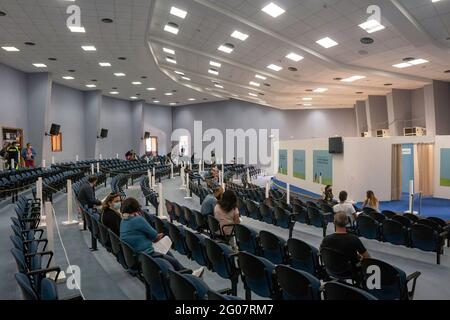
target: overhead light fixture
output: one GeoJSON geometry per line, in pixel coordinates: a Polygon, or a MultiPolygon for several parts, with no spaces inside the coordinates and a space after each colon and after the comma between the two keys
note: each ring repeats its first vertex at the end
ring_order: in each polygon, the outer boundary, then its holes
{"type": "Polygon", "coordinates": [[[174,58],[170,57],[168,57],[167,56],[166,61],[173,64],[177,64],[177,62],[174,58]]]}
{"type": "Polygon", "coordinates": [[[101,62],[98,64],[102,67],[111,67],[111,63],[107,62],[101,62]]]}
{"type": "Polygon", "coordinates": [[[127,75],[124,73],[115,73],[113,74],[117,77],[123,77],[127,75]]]}
{"type": "Polygon", "coordinates": [[[310,103],[304,103],[303,106],[312,106],[312,104],[310,103]]]}
{"type": "Polygon", "coordinates": [[[330,48],[335,46],[339,44],[338,43],[332,39],[328,37],[324,37],[326,38],[321,39],[315,42],[325,48],[330,48]]]}
{"type": "Polygon", "coordinates": [[[188,77],[183,76],[182,79],[187,81],[191,81],[192,80],[188,77]]]}
{"type": "Polygon", "coordinates": [[[257,97],[258,95],[254,93],[249,93],[249,95],[253,97],[257,97]]]}
{"type": "Polygon", "coordinates": [[[19,52],[20,50],[18,48],[14,47],[4,46],[6,47],[2,47],[2,49],[8,52],[19,52]]]}
{"type": "Polygon", "coordinates": [[[188,101],[196,101],[196,99],[194,98],[189,98],[188,101]]]}
{"type": "Polygon", "coordinates": [[[393,67],[400,68],[406,68],[422,64],[427,63],[430,61],[423,59],[414,59],[409,61],[397,64],[394,64],[393,67]]]}
{"type": "Polygon", "coordinates": [[[150,87],[145,90],[151,91],[155,91],[156,89],[157,88],[150,87]]]}
{"type": "Polygon", "coordinates": [[[219,46],[218,50],[224,52],[228,54],[234,51],[234,45],[227,43],[226,44],[219,46]]]}
{"type": "Polygon", "coordinates": [[[63,76],[62,78],[66,80],[74,80],[75,78],[71,76],[63,76]]]}
{"type": "Polygon", "coordinates": [[[91,88],[95,88],[98,87],[94,84],[87,84],[86,87],[91,88]]]}
{"type": "Polygon", "coordinates": [[[182,19],[185,19],[187,15],[187,12],[183,10],[173,6],[172,8],[171,6],[170,14],[171,14],[178,17],[182,19]]]}
{"type": "Polygon", "coordinates": [[[267,68],[278,72],[279,71],[283,69],[283,68],[279,66],[274,64],[271,64],[267,66],[267,68]]]}
{"type": "Polygon", "coordinates": [[[301,100],[306,101],[312,101],[313,99],[314,98],[306,97],[301,100]]]}
{"type": "Polygon", "coordinates": [[[274,3],[272,2],[266,6],[262,9],[262,11],[271,16],[275,18],[276,18],[286,12],[285,11],[285,10],[274,3]]]}
{"type": "Polygon", "coordinates": [[[142,85],[142,82],[138,81],[135,81],[131,83],[134,85],[142,85]]]}
{"type": "Polygon", "coordinates": [[[352,82],[366,78],[365,76],[361,76],[355,75],[357,76],[348,77],[350,78],[345,78],[340,81],[344,82],[352,82]]]}
{"type": "Polygon", "coordinates": [[[295,53],[291,53],[286,56],[286,58],[287,58],[293,61],[298,62],[305,58],[304,57],[299,55],[295,53]]]}
{"type": "Polygon", "coordinates": [[[221,63],[216,62],[214,61],[210,61],[210,65],[218,68],[221,68],[221,63]]]}
{"type": "Polygon", "coordinates": [[[175,103],[170,103],[171,106],[175,106],[177,104],[175,103]]]}
{"type": "Polygon", "coordinates": [[[89,52],[94,51],[96,51],[97,50],[95,46],[82,46],[81,48],[85,51],[89,52]]]}
{"type": "Polygon", "coordinates": [[[154,100],[153,103],[160,103],[160,101],[158,100],[154,100]]]}
{"type": "Polygon", "coordinates": [[[249,84],[253,86],[260,87],[260,83],[252,81],[250,81],[249,84]]]}
{"type": "Polygon", "coordinates": [[[137,98],[139,97],[133,96],[131,97],[130,98],[130,99],[135,100],[139,99],[137,98]]]}
{"type": "Polygon", "coordinates": [[[328,89],[326,88],[318,88],[314,90],[313,91],[313,92],[320,93],[322,93],[328,91],[328,89]]]}
{"type": "Polygon", "coordinates": [[[185,74],[183,72],[179,71],[174,71],[176,74],[184,76],[185,74]]]}
{"type": "Polygon", "coordinates": [[[169,92],[164,94],[167,96],[171,96],[174,94],[170,92],[169,92]]]}
{"type": "Polygon", "coordinates": [[[111,91],[110,94],[115,95],[119,94],[119,92],[115,91],[111,91]]]}
{"type": "Polygon", "coordinates": [[[359,27],[366,31],[368,34],[372,33],[385,29],[385,25],[384,27],[381,23],[374,19],[371,19],[359,25],[359,27]]]}
{"type": "Polygon", "coordinates": [[[86,32],[84,27],[69,26],[68,28],[71,32],[76,33],[84,33],[86,32]]]}
{"type": "Polygon", "coordinates": [[[208,73],[218,76],[219,74],[220,73],[216,70],[214,69],[210,69],[209,68],[208,73]]]}
{"type": "Polygon", "coordinates": [[[234,31],[231,35],[231,37],[238,39],[242,41],[244,41],[250,36],[246,34],[236,30],[237,31],[234,31]]]}
{"type": "Polygon", "coordinates": [[[215,83],[215,87],[222,89],[224,88],[222,85],[216,84],[215,83]]]}
{"type": "Polygon", "coordinates": [[[163,48],[163,51],[166,53],[170,54],[175,55],[175,51],[171,49],[167,48],[163,48]]]}
{"type": "Polygon", "coordinates": [[[33,66],[35,66],[37,68],[45,68],[48,66],[46,64],[40,63],[34,63],[33,66]]]}
{"type": "Polygon", "coordinates": [[[267,77],[257,74],[256,73],[255,78],[257,78],[263,80],[267,80],[267,77]]]}
{"type": "Polygon", "coordinates": [[[177,35],[179,32],[179,28],[177,24],[170,22],[164,26],[164,31],[177,35]]]}

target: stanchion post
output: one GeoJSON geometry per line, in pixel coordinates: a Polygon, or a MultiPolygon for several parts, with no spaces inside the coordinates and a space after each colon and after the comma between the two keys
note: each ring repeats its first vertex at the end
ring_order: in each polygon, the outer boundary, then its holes
{"type": "Polygon", "coordinates": [[[269,199],[269,181],[266,181],[265,186],[265,198],[268,199],[269,199]]]}
{"type": "Polygon", "coordinates": [[[91,175],[94,175],[95,173],[94,165],[92,162],[91,167],[91,175]]]}
{"type": "Polygon", "coordinates": [[[189,200],[187,199],[192,199],[192,197],[190,195],[189,180],[190,182],[189,174],[186,174],[186,197],[183,199],[189,200]]]}
{"type": "Polygon", "coordinates": [[[161,182],[159,185],[158,192],[159,200],[158,211],[158,215],[159,217],[163,217],[165,216],[164,211],[164,207],[165,207],[164,203],[163,186],[161,182]]]}
{"type": "Polygon", "coordinates": [[[68,179],[67,182],[67,221],[63,221],[62,224],[65,225],[73,225],[78,224],[78,220],[74,220],[73,218],[73,214],[72,189],[72,180],[68,179]]]}
{"type": "Polygon", "coordinates": [[[286,194],[286,202],[289,206],[290,202],[290,185],[291,184],[287,183],[286,194]]]}

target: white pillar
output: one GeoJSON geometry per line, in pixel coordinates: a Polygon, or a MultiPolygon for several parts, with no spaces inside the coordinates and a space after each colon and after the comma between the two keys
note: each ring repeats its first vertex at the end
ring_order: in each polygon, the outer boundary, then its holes
{"type": "Polygon", "coordinates": [[[43,160],[42,161],[42,168],[46,168],[46,163],[45,159],[43,160]]]}
{"type": "Polygon", "coordinates": [[[100,173],[100,162],[97,162],[97,173],[100,173]]]}
{"type": "Polygon", "coordinates": [[[15,168],[15,164],[14,159],[11,159],[11,169],[14,169],[15,168]]]}
{"type": "Polygon", "coordinates": [[[63,221],[62,224],[65,225],[71,225],[78,224],[78,220],[74,220],[73,217],[72,219],[73,215],[72,188],[72,182],[69,178],[67,181],[67,221],[63,221]]]}
{"type": "Polygon", "coordinates": [[[147,171],[147,176],[149,181],[148,184],[149,182],[149,187],[152,187],[150,186],[151,182],[151,179],[152,181],[151,176],[151,172],[149,168],[147,171]]]}
{"type": "Polygon", "coordinates": [[[95,173],[94,169],[94,165],[92,162],[91,167],[91,175],[94,175],[95,173]]]}
{"type": "Polygon", "coordinates": [[[146,163],[149,164],[149,159],[150,158],[146,157],[146,163]]]}
{"type": "MultiPolygon", "coordinates": [[[[47,251],[54,251],[54,219],[52,209],[53,211],[52,203],[50,202],[45,202],[46,223],[46,234],[48,242],[47,249],[47,251]]],[[[54,259],[51,260],[54,261],[54,259]]]]}
{"type": "Polygon", "coordinates": [[[246,174],[247,172],[247,182],[250,183],[251,182],[251,178],[250,173],[248,168],[246,174]]]}
{"type": "Polygon", "coordinates": [[[42,177],[39,177],[36,184],[36,196],[39,200],[40,202],[40,210],[41,222],[45,217],[44,211],[43,204],[44,206],[43,199],[42,180],[42,177]]]}
{"type": "Polygon", "coordinates": [[[183,199],[192,199],[192,197],[190,197],[189,181],[190,180],[189,175],[190,174],[186,174],[186,197],[183,199]]]}
{"type": "Polygon", "coordinates": [[[268,199],[269,199],[269,187],[270,189],[269,185],[269,181],[266,181],[265,186],[265,198],[268,199]]]}
{"type": "Polygon", "coordinates": [[[171,163],[171,179],[174,179],[174,172],[173,163],[171,163]]]}
{"type": "Polygon", "coordinates": [[[119,159],[119,154],[117,153],[116,155],[116,159],[119,159]]]}
{"type": "Polygon", "coordinates": [[[102,154],[100,154],[99,157],[100,160],[102,160],[102,154]]]}
{"type": "Polygon", "coordinates": [[[165,216],[164,211],[165,206],[164,202],[163,189],[162,183],[160,183],[159,186],[158,192],[159,198],[159,202],[158,215],[159,217],[163,217],[165,216]]]}
{"type": "Polygon", "coordinates": [[[185,168],[183,165],[180,170],[180,175],[182,183],[180,187],[180,189],[184,189],[186,185],[185,182],[185,168]]]}
{"type": "Polygon", "coordinates": [[[77,163],[79,160],[79,155],[76,155],[76,159],[75,159],[77,163]]]}
{"type": "Polygon", "coordinates": [[[51,161],[52,165],[56,164],[55,163],[55,158],[53,155],[51,161]]]}
{"type": "Polygon", "coordinates": [[[290,202],[290,185],[291,184],[287,183],[286,194],[286,202],[289,206],[290,202]]]}

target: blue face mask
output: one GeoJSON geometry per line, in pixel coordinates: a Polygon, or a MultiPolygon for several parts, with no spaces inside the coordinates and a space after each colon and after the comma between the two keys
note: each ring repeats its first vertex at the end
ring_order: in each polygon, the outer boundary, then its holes
{"type": "Polygon", "coordinates": [[[117,203],[113,203],[112,208],[117,211],[120,211],[121,205],[121,203],[119,202],[115,202],[117,203]]]}

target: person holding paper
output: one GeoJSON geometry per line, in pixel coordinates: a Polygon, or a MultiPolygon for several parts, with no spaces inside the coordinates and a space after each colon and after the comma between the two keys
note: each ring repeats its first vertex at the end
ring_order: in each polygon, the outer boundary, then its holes
{"type": "MultiPolygon", "coordinates": [[[[130,197],[124,200],[121,207],[122,217],[122,221],[120,225],[120,239],[132,247],[135,251],[139,253],[143,252],[153,257],[167,260],[173,267],[176,271],[185,270],[186,268],[169,252],[163,254],[155,251],[153,245],[165,237],[163,234],[158,234],[156,230],[152,227],[142,215],[141,211],[141,207],[139,203],[136,199],[130,197]]],[[[202,267],[192,272],[193,276],[201,277],[204,271],[204,267],[202,267]]]]}

